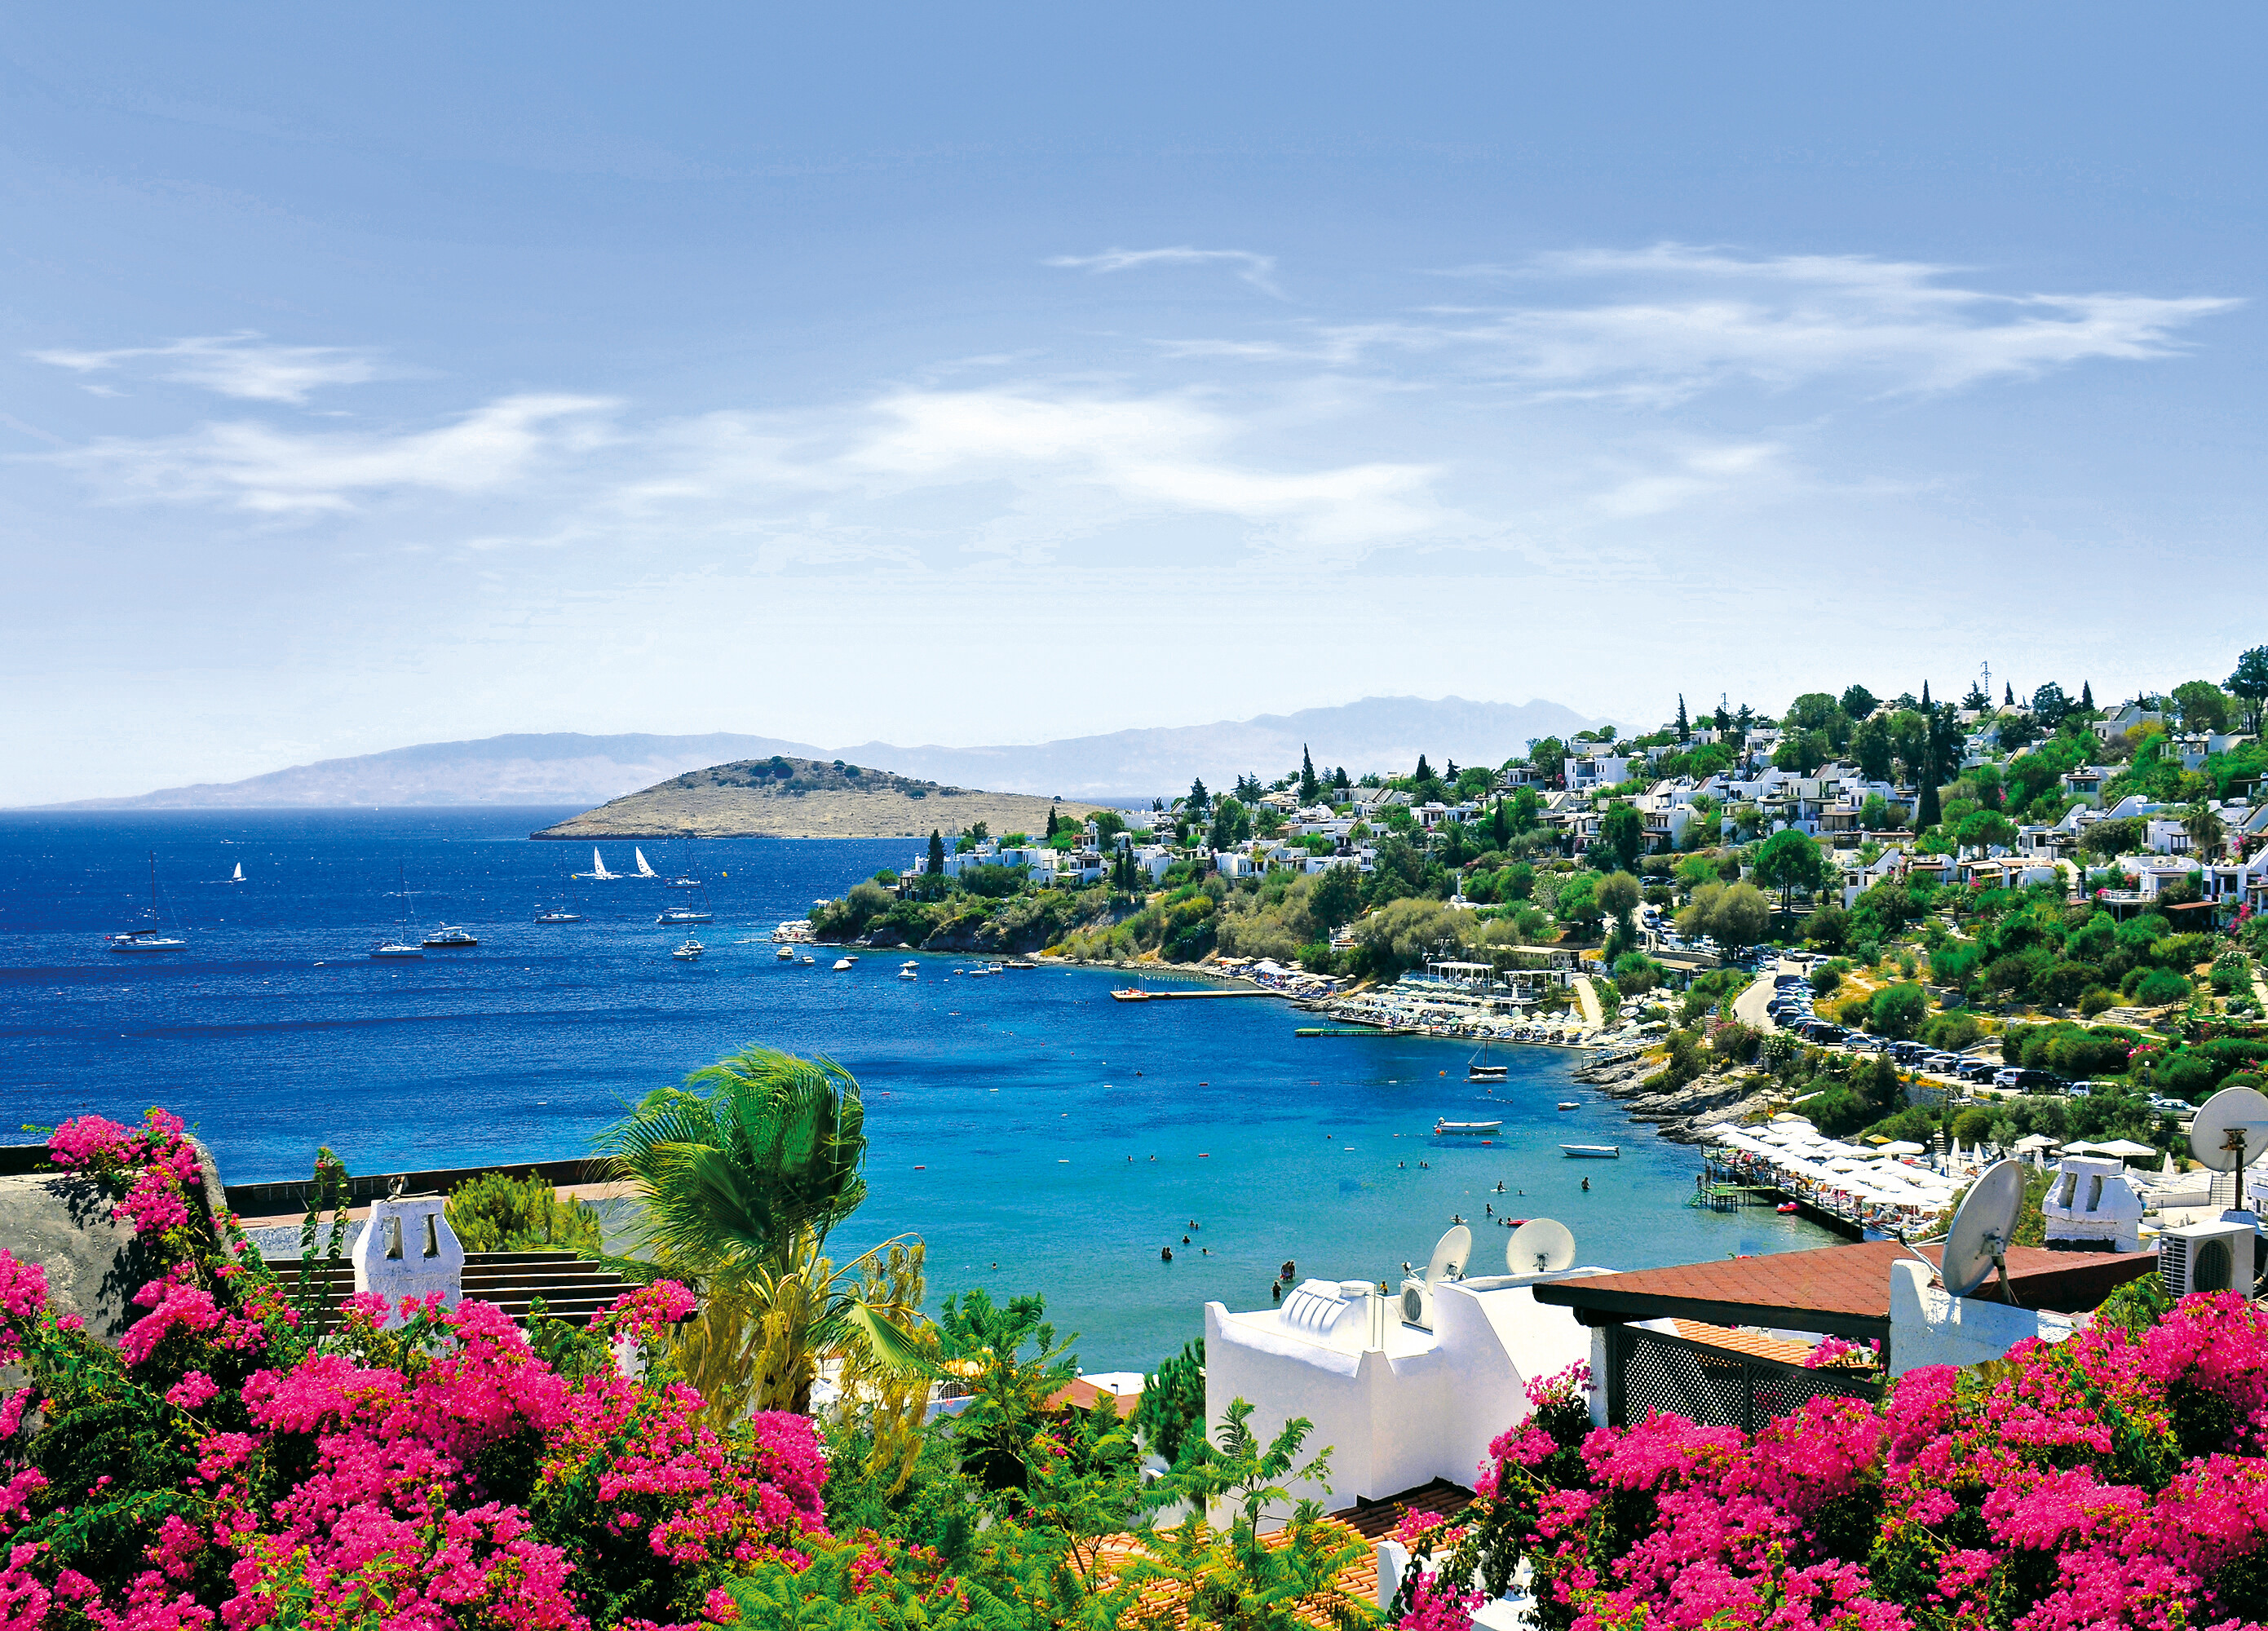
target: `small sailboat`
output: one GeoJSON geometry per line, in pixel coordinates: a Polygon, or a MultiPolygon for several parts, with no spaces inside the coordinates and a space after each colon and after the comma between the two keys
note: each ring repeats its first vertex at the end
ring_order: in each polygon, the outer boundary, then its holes
{"type": "Polygon", "coordinates": [[[1488,1058],[1489,1041],[1484,1040],[1481,1048],[1469,1062],[1467,1081],[1479,1083],[1499,1083],[1507,1081],[1509,1066],[1491,1062],[1488,1058]]]}
{"type": "Polygon", "coordinates": [[[697,939],[689,936],[671,955],[674,959],[689,961],[698,959],[706,949],[697,939]]]}
{"type": "Polygon", "coordinates": [[[235,864],[232,876],[229,882],[239,884],[245,881],[242,865],[240,862],[235,864]]]}
{"type": "Polygon", "coordinates": [[[423,958],[423,951],[409,929],[411,896],[406,886],[406,868],[398,868],[398,892],[404,903],[401,927],[398,932],[391,936],[382,936],[368,954],[373,959],[398,960],[423,958]]]}
{"type": "Polygon", "coordinates": [[[617,879],[621,875],[608,871],[606,867],[600,851],[594,846],[593,856],[592,871],[576,876],[599,881],[610,881],[617,879]]]}
{"type": "Polygon", "coordinates": [[[635,847],[633,851],[637,875],[642,878],[652,878],[659,876],[644,856],[641,849],[635,847]]]}
{"type": "Polygon", "coordinates": [[[167,934],[159,925],[159,910],[154,855],[152,850],[149,855],[151,903],[147,912],[148,926],[109,936],[107,944],[110,951],[122,953],[158,953],[186,949],[187,942],[177,934],[167,934]]]}

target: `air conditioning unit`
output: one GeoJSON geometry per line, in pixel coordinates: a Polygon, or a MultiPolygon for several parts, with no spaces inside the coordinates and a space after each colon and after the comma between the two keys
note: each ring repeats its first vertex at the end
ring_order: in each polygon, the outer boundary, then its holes
{"type": "Polygon", "coordinates": [[[1425,1280],[1412,1278],[1403,1281],[1401,1294],[1401,1317],[1403,1322],[1430,1331],[1433,1324],[1433,1301],[1430,1287],[1425,1280]]]}
{"type": "Polygon", "coordinates": [[[2159,1238],[2161,1282],[2169,1295],[2178,1297],[2195,1292],[2239,1290],[2250,1297],[2255,1286],[2255,1229],[2248,1223],[2224,1220],[2196,1223],[2163,1231],[2159,1238]]]}

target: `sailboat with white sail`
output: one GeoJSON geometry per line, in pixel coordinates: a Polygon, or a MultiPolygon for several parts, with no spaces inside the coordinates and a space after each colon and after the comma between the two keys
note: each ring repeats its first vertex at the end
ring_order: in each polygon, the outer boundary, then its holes
{"type": "Polygon", "coordinates": [[[634,856],[637,873],[640,878],[659,878],[659,874],[650,865],[641,849],[634,847],[634,856]]]}
{"type": "Polygon", "coordinates": [[[599,849],[594,846],[593,856],[592,871],[587,873],[573,875],[578,878],[599,881],[612,881],[619,878],[622,875],[608,870],[599,849]]]}
{"type": "Polygon", "coordinates": [[[177,934],[168,934],[161,928],[154,850],[149,855],[151,903],[146,914],[147,925],[108,937],[107,944],[110,951],[122,953],[158,953],[186,949],[187,942],[177,934]]]}
{"type": "Polygon", "coordinates": [[[232,877],[229,881],[235,884],[240,884],[245,881],[241,862],[235,864],[232,877]]]}

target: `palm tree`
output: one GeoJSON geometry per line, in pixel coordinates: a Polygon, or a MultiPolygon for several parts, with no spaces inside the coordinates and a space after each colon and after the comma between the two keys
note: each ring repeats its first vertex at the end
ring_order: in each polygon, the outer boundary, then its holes
{"type": "Polygon", "coordinates": [[[917,1327],[924,1288],[923,1248],[917,1238],[897,1236],[838,1266],[825,1252],[829,1236],[865,1200],[863,1105],[857,1080],[833,1062],[751,1047],[650,1096],[603,1140],[619,1174],[634,1184],[644,1212],[644,1245],[654,1264],[700,1283],[703,1311],[676,1340],[676,1361],[721,1423],[755,1409],[808,1410],[821,1357],[842,1355],[848,1379],[877,1385],[887,1406],[911,1403],[887,1396],[926,1385],[917,1327]]]}

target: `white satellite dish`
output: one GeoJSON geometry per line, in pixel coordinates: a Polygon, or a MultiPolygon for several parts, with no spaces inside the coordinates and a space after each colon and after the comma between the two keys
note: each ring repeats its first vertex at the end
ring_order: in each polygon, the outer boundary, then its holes
{"type": "Polygon", "coordinates": [[[1468,1226],[1458,1223],[1442,1236],[1431,1258],[1425,1277],[1427,1287],[1461,1277],[1469,1261],[1472,1241],[1471,1231],[1468,1226]]]}
{"type": "Polygon", "coordinates": [[[1576,1242],[1570,1230],[1555,1220],[1542,1217],[1528,1220],[1513,1231],[1506,1244],[1506,1269],[1515,1275],[1556,1272],[1572,1266],[1576,1242]]]}
{"type": "Polygon", "coordinates": [[[2213,1171],[2235,1172],[2235,1209],[2243,1210],[2242,1170],[2268,1151],[2268,1097],[2252,1088],[2228,1088],[2212,1096],[2195,1118],[2188,1135],[2192,1154],[2202,1164],[2213,1171]]]}
{"type": "Polygon", "coordinates": [[[2024,1170],[2021,1162],[2008,1158],[1997,1163],[1980,1174],[1956,1212],[1942,1251],[1940,1277],[1948,1291],[1956,1297],[1968,1297],[1998,1269],[2006,1296],[2006,1249],[2014,1239],[2024,1192],[2024,1170]]]}

